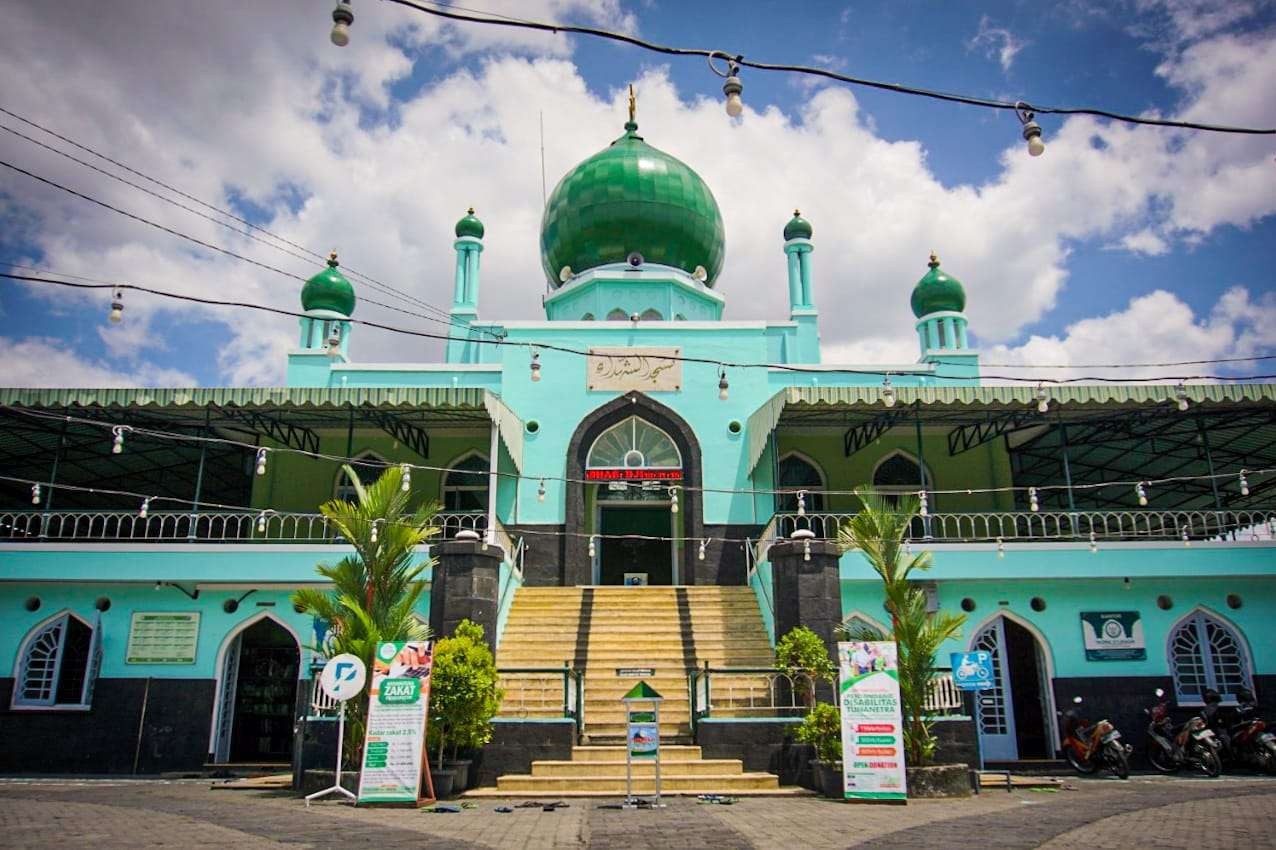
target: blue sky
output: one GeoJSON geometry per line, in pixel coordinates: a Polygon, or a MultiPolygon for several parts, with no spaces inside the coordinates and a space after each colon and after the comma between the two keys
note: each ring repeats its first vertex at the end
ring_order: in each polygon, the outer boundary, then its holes
{"type": "MultiPolygon", "coordinates": [[[[338,247],[348,264],[440,307],[450,301],[450,226],[471,203],[489,226],[480,311],[493,318],[536,318],[543,284],[535,251],[541,192],[538,125],[544,115],[548,183],[619,133],[625,85],[639,85],[639,121],[648,141],[686,160],[714,189],[728,223],[728,263],[720,284],[730,318],[785,318],[781,229],[791,208],[801,206],[815,224],[816,296],[828,362],[899,362],[916,357],[907,297],[932,247],[967,287],[971,328],[988,362],[1073,364],[1246,356],[1276,350],[1276,296],[1269,278],[1276,252],[1276,144],[1272,137],[1231,138],[1043,116],[1047,154],[1029,159],[1013,115],[745,69],[744,120],[731,123],[721,109],[720,82],[698,58],[665,57],[606,42],[440,22],[398,6],[357,0],[350,47],[327,44],[328,7],[308,0],[157,9],[144,2],[121,2],[109,14],[88,1],[9,10],[15,48],[0,59],[10,86],[3,105],[204,199],[229,207],[316,252],[338,247]]],[[[626,29],[656,42],[726,50],[760,61],[821,65],[853,75],[982,96],[1276,127],[1276,6],[1266,0],[939,4],[579,2],[471,0],[474,9],[626,29]]],[[[105,328],[105,297],[3,284],[0,291],[11,384],[277,384],[296,328],[291,320],[130,298],[123,326],[105,328]]],[[[0,173],[0,258],[65,272],[294,308],[300,282],[207,252],[14,174],[0,173]]],[[[306,277],[319,267],[270,250],[0,132],[0,158],[171,226],[306,277]]],[[[360,329],[353,355],[362,361],[429,360],[437,348],[360,329]]],[[[435,330],[419,320],[365,304],[362,317],[435,330]]]]}

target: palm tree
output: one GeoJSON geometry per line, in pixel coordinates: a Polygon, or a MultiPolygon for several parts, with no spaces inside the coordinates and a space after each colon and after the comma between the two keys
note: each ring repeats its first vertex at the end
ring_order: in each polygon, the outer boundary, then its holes
{"type": "MultiPolygon", "coordinates": [[[[356,550],[333,565],[319,564],[315,570],[334,585],[331,593],[313,588],[298,589],[291,600],[302,611],[330,624],[330,644],[313,648],[327,655],[349,653],[361,658],[370,671],[377,644],[386,641],[425,640],[430,637],[429,629],[412,616],[426,586],[419,577],[432,561],[412,566],[413,549],[439,532],[432,524],[439,505],[429,502],[409,511],[409,493],[402,488],[402,471],[397,467],[388,467],[374,483],[365,487],[350,465],[342,467],[356,490],[357,503],[334,498],[319,507],[322,514],[356,550]]],[[[345,752],[351,765],[359,765],[366,726],[367,699],[354,699],[347,703],[345,752]]]]}
{"type": "Polygon", "coordinates": [[[915,496],[902,496],[896,505],[869,488],[860,486],[855,492],[864,508],[839,529],[839,543],[844,551],[858,549],[882,580],[893,637],[897,645],[898,680],[905,725],[905,746],[908,762],[913,766],[923,766],[933,755],[936,743],[930,722],[926,721],[924,705],[930,690],[935,654],[945,641],[958,637],[965,620],[964,615],[947,612],[928,613],[925,592],[910,578],[914,571],[929,571],[933,560],[930,551],[909,554],[905,549],[912,522],[921,504],[915,496]]]}

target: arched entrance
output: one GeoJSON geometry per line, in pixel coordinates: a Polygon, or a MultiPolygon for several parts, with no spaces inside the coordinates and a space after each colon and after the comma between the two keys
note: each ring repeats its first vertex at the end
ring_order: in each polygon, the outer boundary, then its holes
{"type": "Polygon", "coordinates": [[[645,574],[649,584],[695,584],[696,549],[703,533],[700,450],[691,427],[671,409],[635,391],[618,398],[594,411],[581,422],[568,447],[567,478],[585,483],[570,485],[566,495],[566,529],[582,536],[565,536],[563,585],[620,584],[626,575],[645,574]],[[676,493],[678,511],[672,511],[676,493]],[[591,548],[590,535],[598,535],[591,548]]]}
{"type": "Polygon", "coordinates": [[[300,646],[294,633],[268,614],[241,625],[225,642],[219,660],[218,702],[213,737],[212,755],[214,763],[288,763],[292,756],[293,734],[301,659],[300,646]]]}
{"type": "Polygon", "coordinates": [[[1051,693],[1052,668],[1047,648],[1038,634],[1029,624],[1008,613],[1002,613],[991,618],[973,632],[970,649],[988,651],[992,657],[994,688],[978,692],[975,712],[985,761],[1007,761],[1054,758],[1057,744],[1053,699],[1051,693]]]}

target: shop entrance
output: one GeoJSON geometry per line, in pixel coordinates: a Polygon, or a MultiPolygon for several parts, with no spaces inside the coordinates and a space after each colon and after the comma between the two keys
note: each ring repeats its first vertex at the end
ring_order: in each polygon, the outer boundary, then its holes
{"type": "Polygon", "coordinates": [[[597,550],[596,583],[604,585],[634,584],[665,585],[675,584],[672,515],[668,504],[639,504],[600,504],[598,512],[600,540],[597,550]]]}
{"type": "Polygon", "coordinates": [[[977,713],[985,760],[1006,761],[1053,758],[1055,753],[1053,705],[1049,690],[1050,684],[1044,649],[1030,630],[1010,617],[998,616],[979,630],[972,641],[970,648],[989,651],[992,657],[994,688],[978,694],[977,713]]]}
{"type": "Polygon", "coordinates": [[[300,658],[300,649],[293,635],[280,624],[266,616],[244,629],[231,640],[224,653],[214,756],[216,763],[285,763],[291,761],[300,658]]]}

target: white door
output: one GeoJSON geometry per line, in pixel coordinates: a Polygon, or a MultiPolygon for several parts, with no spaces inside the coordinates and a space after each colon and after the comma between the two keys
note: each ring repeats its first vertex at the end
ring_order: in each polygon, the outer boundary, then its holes
{"type": "Polygon", "coordinates": [[[1006,645],[1004,629],[1004,618],[998,617],[974,636],[970,649],[988,651],[991,656],[994,688],[976,693],[978,730],[981,740],[984,761],[1013,761],[1018,759],[1012,696],[1006,660],[1006,645]]]}
{"type": "Polygon", "coordinates": [[[241,631],[227,648],[222,671],[222,677],[218,705],[218,719],[214,755],[214,764],[225,764],[229,762],[231,743],[233,735],[234,710],[242,635],[241,631]]]}

